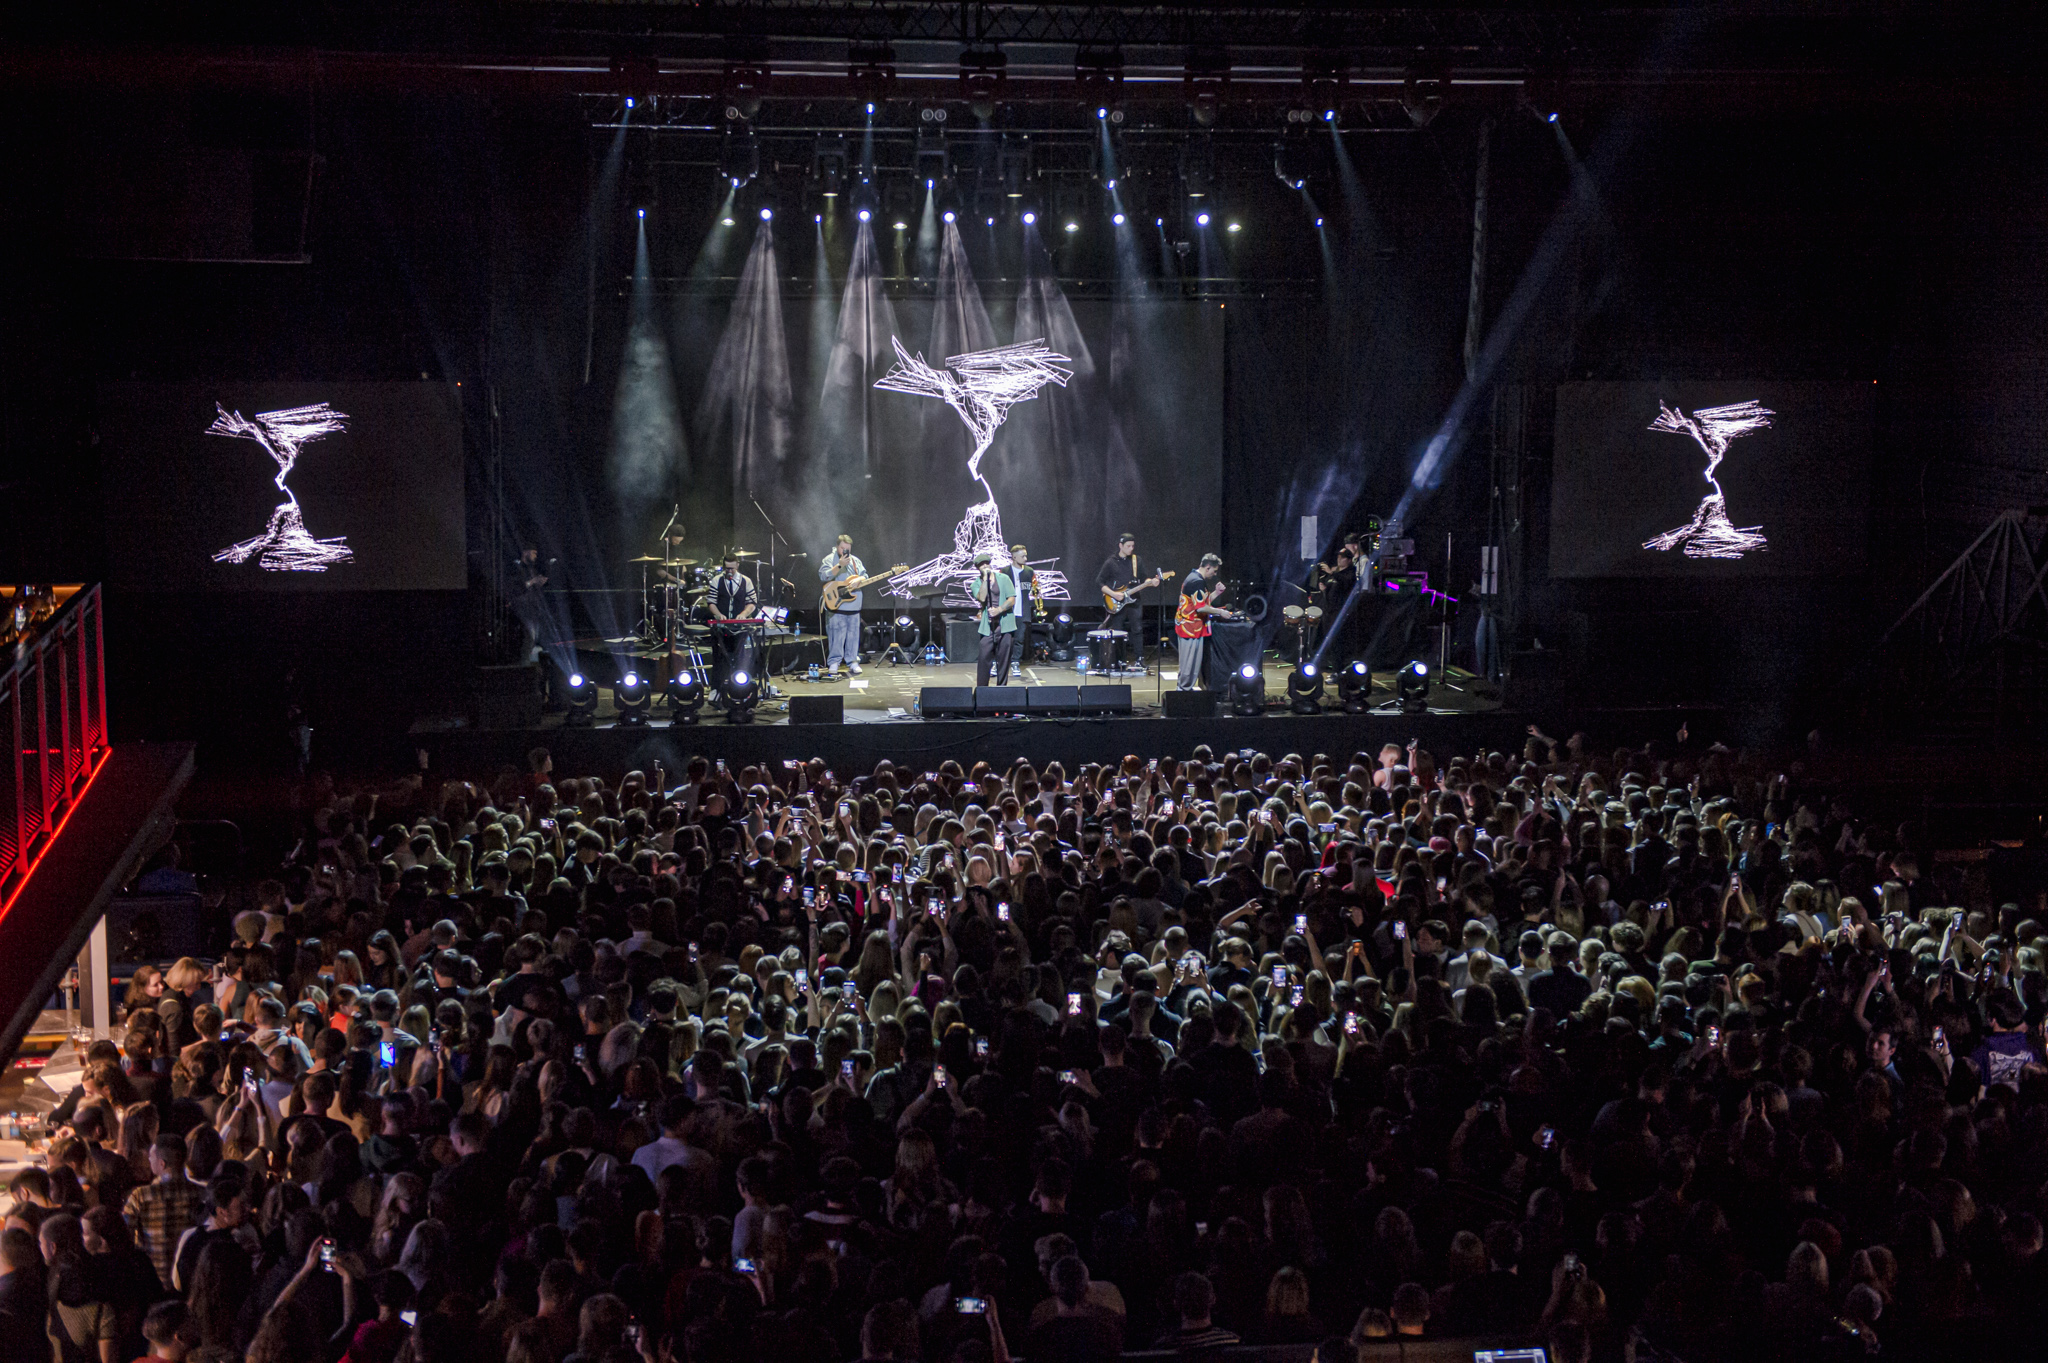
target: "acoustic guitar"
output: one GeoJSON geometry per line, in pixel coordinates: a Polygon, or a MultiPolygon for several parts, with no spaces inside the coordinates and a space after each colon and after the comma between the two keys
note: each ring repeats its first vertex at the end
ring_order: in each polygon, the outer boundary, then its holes
{"type": "Polygon", "coordinates": [[[1154,574],[1147,579],[1123,589],[1103,588],[1102,594],[1106,609],[1112,613],[1122,608],[1135,595],[1160,584],[1162,580],[1173,575],[1173,570],[1161,567],[1155,570],[1154,574]]]}
{"type": "Polygon", "coordinates": [[[888,580],[909,570],[907,564],[898,564],[883,572],[841,580],[828,581],[824,586],[822,596],[822,609],[828,612],[836,610],[847,596],[869,585],[888,580]]]}

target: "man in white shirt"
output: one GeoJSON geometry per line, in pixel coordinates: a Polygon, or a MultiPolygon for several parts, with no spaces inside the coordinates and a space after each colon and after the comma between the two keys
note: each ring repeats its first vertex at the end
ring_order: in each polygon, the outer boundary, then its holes
{"type": "Polygon", "coordinates": [[[635,1151],[631,1160],[658,1188],[661,1171],[679,1165],[687,1171],[692,1192],[690,1206],[711,1206],[719,1174],[718,1161],[710,1153],[687,1142],[683,1133],[696,1109],[694,1101],[685,1094],[672,1094],[663,1101],[659,1114],[662,1130],[660,1137],[635,1151]]]}
{"type": "Polygon", "coordinates": [[[1476,956],[1486,956],[1492,960],[1493,971],[1508,971],[1508,963],[1488,951],[1489,930],[1485,924],[1476,920],[1467,923],[1463,931],[1463,953],[1449,961],[1447,967],[1447,983],[1453,991],[1465,988],[1471,981],[1470,959],[1476,956]]]}

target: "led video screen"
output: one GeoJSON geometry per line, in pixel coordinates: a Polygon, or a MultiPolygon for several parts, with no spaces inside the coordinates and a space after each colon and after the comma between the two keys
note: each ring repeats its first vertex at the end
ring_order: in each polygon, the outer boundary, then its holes
{"type": "Polygon", "coordinates": [[[1553,578],[1652,577],[1841,576],[1860,572],[1865,565],[1869,467],[1875,390],[1870,382],[1587,382],[1562,385],[1557,391],[1550,528],[1550,571],[1553,578]]]}
{"type": "Polygon", "coordinates": [[[461,590],[466,584],[462,425],[456,388],[435,383],[127,383],[101,387],[98,408],[111,585],[137,591],[461,590]]]}

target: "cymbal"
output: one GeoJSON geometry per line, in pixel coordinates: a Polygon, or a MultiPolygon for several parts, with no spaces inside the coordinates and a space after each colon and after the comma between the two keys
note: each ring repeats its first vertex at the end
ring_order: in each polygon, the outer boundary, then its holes
{"type": "Polygon", "coordinates": [[[746,558],[757,558],[761,556],[760,551],[743,548],[733,548],[725,551],[725,557],[746,558]]]}
{"type": "Polygon", "coordinates": [[[675,557],[667,561],[669,566],[684,568],[699,566],[700,560],[686,557],[675,557]]]}
{"type": "Polygon", "coordinates": [[[654,555],[641,555],[628,560],[631,563],[663,563],[667,561],[662,556],[654,555]]]}

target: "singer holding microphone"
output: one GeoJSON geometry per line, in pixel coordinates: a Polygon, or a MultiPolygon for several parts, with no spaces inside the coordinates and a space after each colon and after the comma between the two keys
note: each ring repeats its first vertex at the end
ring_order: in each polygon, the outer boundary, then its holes
{"type": "Polygon", "coordinates": [[[1019,621],[1016,583],[1009,573],[995,570],[993,552],[985,549],[976,553],[974,561],[977,574],[971,589],[973,598],[980,608],[978,615],[979,642],[976,687],[990,686],[992,669],[996,686],[1007,684],[1019,621]]]}

